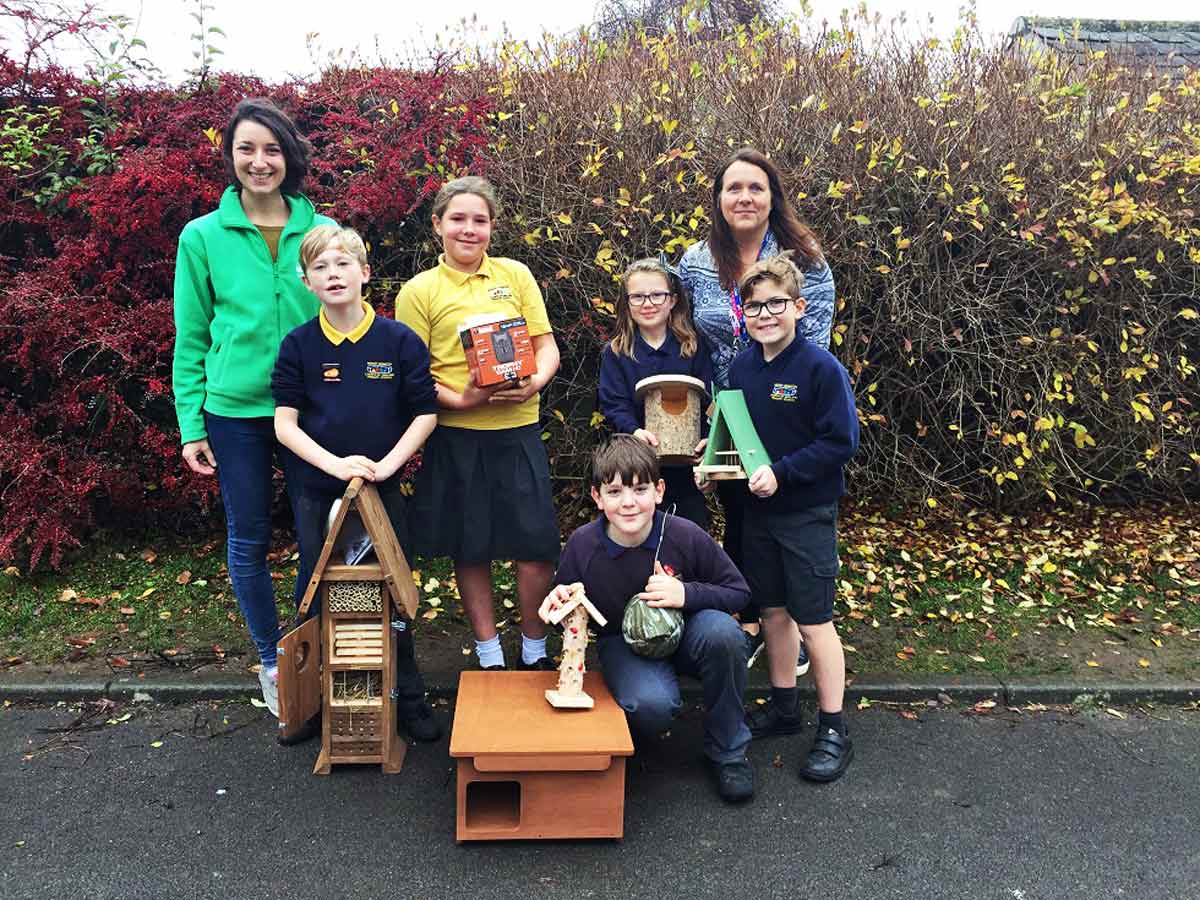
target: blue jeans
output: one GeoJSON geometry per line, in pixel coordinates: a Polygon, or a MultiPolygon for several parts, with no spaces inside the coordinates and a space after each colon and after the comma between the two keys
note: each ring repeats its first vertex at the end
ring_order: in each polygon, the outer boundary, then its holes
{"type": "Polygon", "coordinates": [[[276,665],[276,646],[280,634],[274,587],[266,560],[271,540],[272,477],[277,453],[285,467],[295,465],[276,440],[272,417],[234,418],[205,413],[208,440],[217,462],[217,471],[227,524],[227,564],[233,590],[262,664],[268,667],[276,665]]]}
{"type": "Polygon", "coordinates": [[[651,659],[634,654],[620,634],[602,636],[597,644],[605,681],[619,706],[625,710],[631,729],[641,736],[654,736],[667,729],[682,707],[678,678],[682,674],[698,678],[702,684],[705,710],[704,725],[704,754],[716,763],[735,762],[743,758],[752,735],[745,722],[743,699],[747,676],[747,643],[740,627],[727,613],[707,608],[688,616],[679,649],[668,659],[651,659]]]}

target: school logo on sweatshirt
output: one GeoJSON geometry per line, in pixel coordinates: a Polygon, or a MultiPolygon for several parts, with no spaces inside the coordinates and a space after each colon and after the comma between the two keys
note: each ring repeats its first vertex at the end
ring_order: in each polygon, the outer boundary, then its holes
{"type": "Polygon", "coordinates": [[[368,380],[389,380],[394,378],[394,364],[391,362],[367,361],[365,375],[368,380]]]}
{"type": "Polygon", "coordinates": [[[770,400],[790,402],[796,402],[798,394],[798,387],[794,384],[775,383],[770,396],[770,400]]]}
{"type": "Polygon", "coordinates": [[[335,383],[341,381],[340,363],[332,362],[334,363],[323,363],[322,366],[323,381],[326,383],[335,383]]]}
{"type": "Polygon", "coordinates": [[[502,285],[489,289],[489,296],[491,300],[508,300],[513,298],[513,294],[510,287],[502,285]]]}

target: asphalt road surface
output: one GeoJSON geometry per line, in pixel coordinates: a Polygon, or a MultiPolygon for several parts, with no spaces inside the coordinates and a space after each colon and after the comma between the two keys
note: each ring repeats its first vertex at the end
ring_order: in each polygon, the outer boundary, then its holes
{"type": "Polygon", "coordinates": [[[1077,713],[993,710],[980,714],[958,707],[919,709],[915,720],[880,706],[851,714],[857,759],[842,782],[827,786],[806,785],[795,773],[809,736],[762,741],[751,747],[760,790],[752,804],[729,808],[716,797],[699,756],[700,717],[692,709],[659,744],[640,754],[629,766],[624,841],[455,843],[454,776],[445,741],[412,749],[401,774],[384,777],[375,766],[342,766],[326,779],[310,775],[317,744],[284,749],[273,742],[273,720],[248,704],[197,704],[175,707],[153,705],[12,707],[0,711],[0,899],[127,898],[244,898],[248,900],[568,898],[955,898],[967,900],[1065,900],[1069,898],[1200,899],[1200,711],[1170,710],[1077,713]]]}

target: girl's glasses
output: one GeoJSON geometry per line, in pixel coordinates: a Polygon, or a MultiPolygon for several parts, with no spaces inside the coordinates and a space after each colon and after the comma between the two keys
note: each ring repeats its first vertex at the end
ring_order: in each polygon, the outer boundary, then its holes
{"type": "Polygon", "coordinates": [[[743,312],[746,317],[751,318],[755,318],[759,316],[765,308],[770,315],[777,315],[781,314],[789,303],[792,302],[792,298],[782,297],[771,298],[763,302],[748,302],[743,305],[743,312]]]}
{"type": "Polygon", "coordinates": [[[660,307],[665,304],[668,298],[672,296],[672,292],[660,291],[656,292],[629,294],[627,299],[631,305],[637,307],[642,307],[648,303],[654,307],[660,307]]]}

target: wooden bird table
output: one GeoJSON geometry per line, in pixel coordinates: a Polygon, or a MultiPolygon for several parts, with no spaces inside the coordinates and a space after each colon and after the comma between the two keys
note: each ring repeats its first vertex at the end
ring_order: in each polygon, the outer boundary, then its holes
{"type": "Polygon", "coordinates": [[[545,692],[557,686],[556,672],[467,672],[461,674],[449,752],[457,761],[457,840],[580,838],[623,838],[625,758],[633,754],[633,743],[624,712],[617,705],[599,673],[586,673],[584,687],[594,701],[593,709],[559,710],[546,703],[545,692]]]}

